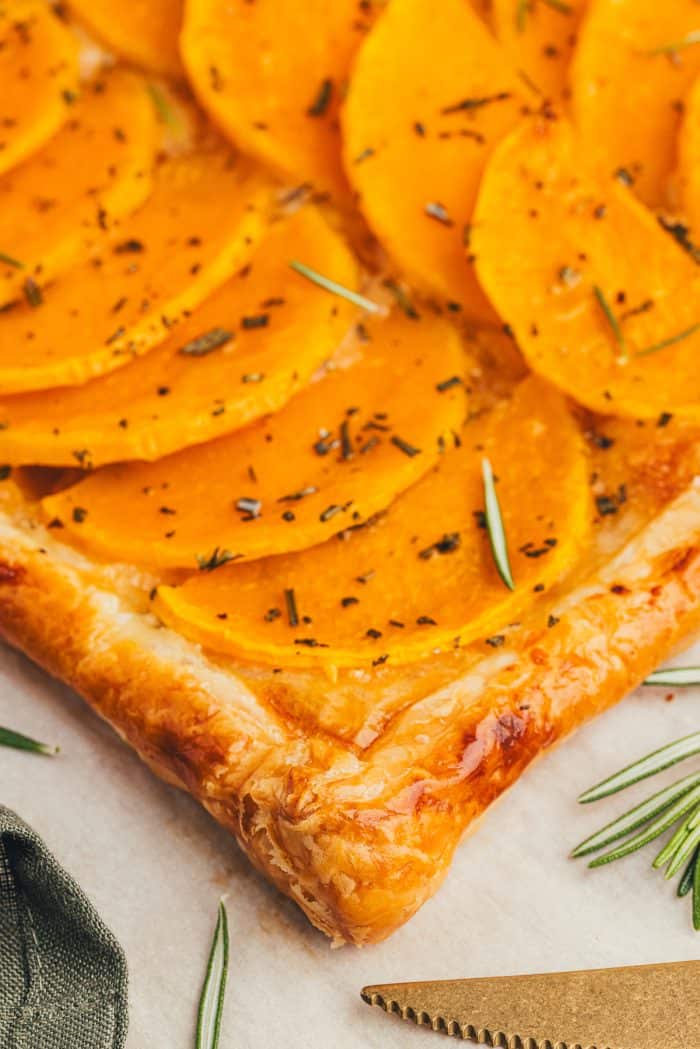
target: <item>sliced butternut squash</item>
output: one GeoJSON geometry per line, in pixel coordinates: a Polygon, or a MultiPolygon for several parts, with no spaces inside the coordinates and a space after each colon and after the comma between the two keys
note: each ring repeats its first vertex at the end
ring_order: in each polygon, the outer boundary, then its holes
{"type": "Polygon", "coordinates": [[[293,179],[312,182],[322,189],[343,193],[346,185],[341,169],[338,112],[345,91],[351,60],[383,0],[352,0],[307,0],[302,5],[296,0],[187,0],[181,46],[187,72],[201,104],[235,143],[293,179]]]}
{"type": "Polygon", "coordinates": [[[78,82],[78,49],[76,41],[46,0],[14,0],[0,8],[0,175],[43,146],[67,119],[78,82]]]}
{"type": "Polygon", "coordinates": [[[122,366],[164,340],[174,325],[246,262],[266,221],[267,190],[250,173],[248,166],[236,160],[223,147],[166,161],[158,171],[153,194],[144,207],[120,227],[118,238],[107,238],[100,255],[79,265],[49,287],[3,315],[0,325],[0,392],[4,394],[81,383],[122,366]]]}
{"type": "Polygon", "coordinates": [[[578,28],[587,0],[507,0],[494,0],[492,16],[496,35],[515,66],[521,70],[545,98],[556,101],[567,98],[569,94],[568,76],[570,63],[576,45],[578,28]]]}
{"type": "Polygon", "coordinates": [[[685,101],[685,111],[679,145],[679,180],[681,208],[690,226],[690,249],[697,261],[700,262],[700,77],[698,77],[685,101]]]}
{"type": "Polygon", "coordinates": [[[184,0],[129,0],[128,4],[117,0],[70,0],[70,8],[83,23],[115,54],[138,66],[169,76],[179,76],[182,72],[178,43],[178,39],[182,21],[184,0]]]}
{"type": "Polygon", "coordinates": [[[501,48],[465,0],[443,0],[435,6],[421,0],[393,0],[359,52],[344,112],[344,156],[347,173],[359,196],[359,204],[378,238],[411,280],[463,306],[479,319],[496,319],[474,275],[470,238],[473,207],[482,170],[494,145],[515,124],[523,104],[522,82],[501,48]]]}
{"type": "Polygon", "coordinates": [[[505,322],[509,324],[531,368],[587,406],[603,413],[649,419],[668,411],[692,418],[700,418],[700,371],[697,366],[700,344],[700,274],[693,259],[619,180],[585,171],[585,148],[577,148],[572,131],[565,121],[532,121],[513,133],[496,151],[485,174],[475,214],[474,237],[478,276],[505,322]]]}
{"type": "Polygon", "coordinates": [[[625,178],[633,181],[635,193],[651,207],[664,205],[669,177],[675,165],[677,137],[684,98],[700,70],[700,6],[696,0],[674,0],[670,3],[660,3],[656,0],[591,0],[589,12],[582,24],[572,70],[573,107],[575,119],[587,153],[607,172],[620,171],[625,178]]]}
{"type": "Polygon", "coordinates": [[[28,278],[40,286],[53,279],[80,257],[90,253],[96,241],[145,200],[151,188],[151,172],[157,132],[154,110],[143,79],[118,70],[84,85],[72,107],[69,121],[42,150],[18,167],[0,177],[0,305],[22,297],[22,288],[28,278]]]}
{"type": "Polygon", "coordinates": [[[154,459],[184,447],[220,436],[282,406],[334,351],[345,334],[356,311],[345,299],[331,295],[301,278],[288,267],[290,258],[301,258],[319,272],[350,288],[357,284],[358,268],[344,243],[315,209],[307,206],[291,218],[273,225],[248,264],[179,324],[161,346],[116,371],[85,384],[14,396],[0,401],[0,462],[75,465],[75,449],[87,450],[86,459],[92,466],[127,459],[154,459]]]}
{"type": "Polygon", "coordinates": [[[362,666],[372,663],[404,663],[487,636],[495,647],[504,640],[499,632],[533,600],[533,588],[547,586],[572,566],[582,546],[591,512],[587,482],[587,463],[580,436],[561,395],[534,377],[518,388],[513,399],[463,428],[462,446],[446,453],[432,472],[396,500],[387,513],[365,528],[305,551],[207,571],[208,565],[180,587],[161,586],[155,608],[165,623],[208,647],[242,658],[281,666],[300,665],[362,666]],[[508,590],[496,571],[483,521],[482,459],[488,457],[498,478],[497,485],[515,583],[515,591],[508,590]]]}
{"type": "Polygon", "coordinates": [[[367,326],[368,341],[358,341],[339,362],[277,413],[227,437],[186,450],[151,464],[124,464],[97,471],[76,486],[46,501],[44,510],[52,518],[58,518],[80,543],[108,557],[162,567],[193,567],[217,548],[237,558],[254,558],[311,546],[341,531],[361,524],[429,470],[464,419],[463,355],[457,331],[438,317],[411,320],[400,313],[367,326]]]}

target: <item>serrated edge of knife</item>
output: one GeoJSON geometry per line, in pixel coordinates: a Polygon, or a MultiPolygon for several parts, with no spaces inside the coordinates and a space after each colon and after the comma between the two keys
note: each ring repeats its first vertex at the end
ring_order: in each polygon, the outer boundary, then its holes
{"type": "Polygon", "coordinates": [[[378,992],[367,993],[363,990],[360,997],[369,1005],[379,1007],[388,1013],[413,1022],[419,1026],[428,1026],[434,1031],[498,1049],[609,1049],[603,1046],[597,1047],[588,1043],[556,1041],[548,1039],[540,1039],[479,1027],[435,1014],[431,1015],[426,1010],[418,1010],[410,1005],[403,1006],[394,999],[386,997],[378,992]]]}

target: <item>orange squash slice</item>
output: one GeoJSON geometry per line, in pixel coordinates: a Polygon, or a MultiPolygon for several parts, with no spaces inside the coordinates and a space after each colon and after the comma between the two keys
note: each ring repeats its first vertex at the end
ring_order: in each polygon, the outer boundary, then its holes
{"type": "Polygon", "coordinates": [[[571,60],[576,45],[578,28],[587,0],[554,0],[494,0],[492,17],[497,37],[515,66],[521,70],[545,98],[556,101],[569,97],[568,73],[571,60]]]}
{"type": "Polygon", "coordinates": [[[71,102],[78,85],[78,49],[76,41],[46,0],[14,0],[0,8],[0,175],[41,147],[60,127],[69,115],[71,102]]]}
{"type": "Polygon", "coordinates": [[[357,0],[307,0],[303,5],[294,0],[257,0],[253,4],[240,0],[187,0],[181,45],[185,65],[196,94],[213,119],[234,142],[292,179],[308,181],[323,189],[342,194],[346,185],[341,171],[338,111],[344,94],[351,61],[380,4],[375,0],[360,5],[357,0]]]}
{"type": "Polygon", "coordinates": [[[154,110],[143,79],[123,72],[113,72],[83,86],[80,96],[71,107],[71,118],[48,144],[23,164],[0,177],[0,306],[20,296],[27,278],[41,285],[54,278],[81,256],[89,253],[96,240],[144,201],[151,189],[151,172],[157,132],[154,110]]]}
{"type": "Polygon", "coordinates": [[[700,71],[700,7],[695,0],[674,0],[670,3],[660,3],[656,0],[592,0],[589,12],[582,24],[572,70],[574,116],[587,153],[606,173],[620,170],[633,181],[636,194],[651,207],[658,207],[665,203],[668,180],[675,164],[677,135],[681,119],[683,99],[700,71]]]}
{"type": "Polygon", "coordinates": [[[528,122],[505,140],[493,157],[485,175],[475,215],[475,247],[479,277],[504,320],[510,326],[531,368],[589,407],[604,413],[650,419],[667,412],[700,419],[700,274],[690,255],[663,230],[653,215],[615,178],[604,179],[584,171],[585,149],[577,149],[573,133],[565,121],[528,122]]]}
{"type": "Polygon", "coordinates": [[[696,261],[700,262],[700,77],[698,77],[685,101],[685,112],[679,144],[679,183],[681,208],[690,227],[691,235],[691,252],[696,256],[696,261]]]}
{"type": "Polygon", "coordinates": [[[98,470],[69,490],[46,501],[44,509],[51,518],[59,518],[80,543],[105,556],[161,567],[193,567],[216,548],[229,551],[240,560],[309,547],[343,530],[363,523],[429,470],[463,423],[465,412],[463,381],[464,359],[459,337],[449,323],[430,316],[415,322],[400,313],[367,326],[368,341],[358,341],[340,362],[276,413],[244,430],[148,464],[131,463],[98,470]]]}
{"type": "Polygon", "coordinates": [[[129,0],[128,4],[115,0],[70,0],[70,8],[92,33],[118,56],[134,64],[167,76],[180,76],[182,72],[178,43],[183,14],[183,0],[129,0]]]}
{"type": "Polygon", "coordinates": [[[99,256],[82,263],[30,301],[16,306],[2,317],[0,328],[0,394],[13,393],[62,385],[79,384],[124,365],[162,341],[177,322],[231,276],[247,260],[266,221],[267,192],[250,174],[247,166],[233,159],[226,149],[203,151],[165,162],[158,172],[153,194],[144,207],[120,227],[119,237],[107,239],[99,256]]]}
{"type": "Polygon", "coordinates": [[[521,82],[501,48],[465,0],[442,0],[436,7],[421,0],[393,0],[358,54],[344,113],[344,154],[347,173],[359,196],[359,204],[379,240],[409,278],[464,307],[477,317],[492,321],[496,317],[478,285],[471,262],[470,225],[479,181],[491,149],[516,121],[522,107],[521,82]]]}
{"type": "Polygon", "coordinates": [[[382,662],[403,663],[485,637],[495,646],[504,640],[498,633],[532,600],[533,587],[544,587],[562,575],[575,560],[591,516],[587,481],[587,462],[580,435],[561,396],[537,378],[524,381],[511,400],[464,427],[461,447],[448,451],[434,470],[396,500],[387,513],[367,527],[302,552],[199,572],[180,587],[161,586],[155,609],[164,622],[206,646],[241,658],[279,665],[359,666],[382,662]],[[483,522],[482,459],[487,456],[495,472],[516,590],[508,590],[496,571],[483,522]]]}
{"type": "Polygon", "coordinates": [[[358,268],[343,241],[313,207],[306,207],[291,218],[273,225],[248,265],[180,323],[162,345],[124,367],[81,386],[59,388],[0,399],[0,462],[75,466],[75,449],[87,449],[86,459],[94,466],[125,459],[153,459],[239,428],[284,404],[334,351],[348,329],[355,311],[346,300],[328,294],[291,271],[288,260],[299,256],[319,272],[348,287],[355,287],[358,268]]]}

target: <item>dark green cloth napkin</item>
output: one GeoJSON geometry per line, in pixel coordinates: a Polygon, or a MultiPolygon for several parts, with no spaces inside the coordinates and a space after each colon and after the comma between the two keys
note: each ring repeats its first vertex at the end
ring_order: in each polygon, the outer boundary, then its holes
{"type": "Polygon", "coordinates": [[[127,1027],[127,968],[123,951],[76,883],[60,866],[37,835],[15,813],[0,805],[0,1049],[120,1049],[124,1044],[127,1027]]]}

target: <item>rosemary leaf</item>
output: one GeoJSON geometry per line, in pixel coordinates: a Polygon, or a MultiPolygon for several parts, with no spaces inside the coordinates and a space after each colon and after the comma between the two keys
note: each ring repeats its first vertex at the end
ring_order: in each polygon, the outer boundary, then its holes
{"type": "Polygon", "coordinates": [[[614,794],[695,754],[700,752],[700,731],[674,742],[648,755],[581,794],[577,800],[581,803],[590,803],[614,794]]]}
{"type": "Polygon", "coordinates": [[[382,315],[386,312],[383,306],[322,275],[310,267],[293,259],[289,264],[293,270],[320,287],[343,298],[367,312],[377,315],[382,315]]]}
{"type": "Polygon", "coordinates": [[[152,101],[158,117],[161,123],[172,129],[179,129],[180,125],[180,121],[175,111],[171,105],[163,89],[158,85],[150,82],[147,86],[148,93],[152,101]]]}
{"type": "Polygon", "coordinates": [[[696,931],[700,931],[700,860],[695,864],[693,880],[693,926],[696,931]]]}
{"type": "Polygon", "coordinates": [[[674,345],[696,333],[700,328],[700,323],[696,323],[690,327],[657,343],[636,352],[634,356],[647,356],[674,345]]]}
{"type": "Polygon", "coordinates": [[[687,686],[700,685],[700,667],[682,667],[678,668],[669,668],[656,671],[650,675],[642,684],[652,686],[658,686],[681,687],[687,686]]]}
{"type": "Polygon", "coordinates": [[[681,844],[679,845],[670,862],[665,875],[667,881],[674,876],[680,868],[687,860],[689,856],[694,855],[697,848],[700,843],[700,829],[696,827],[695,829],[687,833],[681,844]]]}
{"type": "Polygon", "coordinates": [[[490,545],[496,567],[502,581],[511,591],[515,589],[508,553],[507,542],[500,506],[496,490],[492,466],[488,458],[483,458],[482,463],[482,473],[485,502],[485,516],[490,545]]]}
{"type": "Polygon", "coordinates": [[[0,251],[0,263],[19,269],[24,269],[24,263],[9,255],[4,252],[0,251]]]}
{"type": "Polygon", "coordinates": [[[650,56],[666,55],[673,54],[695,44],[700,43],[700,30],[695,30],[690,32],[681,40],[666,44],[650,50],[646,53],[650,56]]]}
{"type": "Polygon", "coordinates": [[[596,299],[611,329],[622,356],[626,357],[627,353],[627,349],[624,337],[618,320],[603,291],[598,285],[594,285],[593,291],[596,299]]]}
{"type": "Polygon", "coordinates": [[[652,863],[653,869],[661,869],[674,857],[676,853],[688,836],[690,823],[697,810],[692,810],[686,819],[682,821],[679,827],[659,853],[652,863]]]}
{"type": "Polygon", "coordinates": [[[572,857],[580,857],[591,853],[621,838],[662,813],[678,799],[700,784],[700,773],[694,773],[655,794],[619,817],[585,840],[572,851],[572,857]]]}
{"type": "Polygon", "coordinates": [[[592,861],[588,866],[595,868],[615,861],[638,850],[658,837],[674,824],[677,820],[700,803],[700,785],[699,785],[679,799],[652,823],[637,834],[616,848],[592,861]]]}
{"type": "Polygon", "coordinates": [[[52,756],[59,752],[59,748],[35,740],[22,734],[6,728],[0,727],[0,745],[13,748],[45,755],[52,756]]]}
{"type": "Polygon", "coordinates": [[[698,849],[690,861],[679,883],[677,894],[681,899],[689,893],[693,886],[694,875],[696,866],[700,855],[700,849],[698,849]]]}
{"type": "Polygon", "coordinates": [[[222,899],[218,909],[218,917],[199,1004],[196,1039],[196,1049],[218,1049],[227,978],[229,953],[229,937],[227,912],[222,899]]]}

